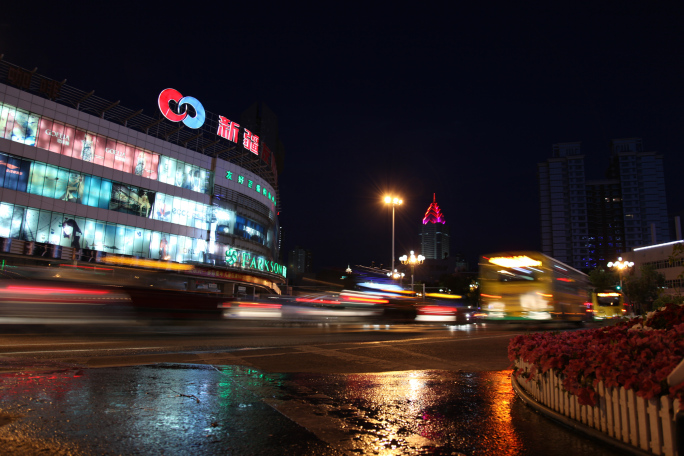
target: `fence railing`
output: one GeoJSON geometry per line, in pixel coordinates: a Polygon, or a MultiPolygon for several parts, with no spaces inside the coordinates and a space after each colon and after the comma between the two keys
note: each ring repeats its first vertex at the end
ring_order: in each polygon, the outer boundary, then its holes
{"type": "Polygon", "coordinates": [[[537,372],[534,379],[522,374],[531,372],[532,365],[521,360],[516,360],[515,365],[520,371],[516,381],[535,400],[558,413],[592,428],[633,447],[657,455],[678,456],[682,453],[677,449],[676,418],[680,402],[665,396],[648,400],[636,395],[633,390],[627,390],[622,387],[616,388],[605,387],[601,381],[598,385],[599,402],[597,406],[580,405],[577,396],[565,390],[562,386],[562,379],[558,372],[550,370],[543,374],[537,372]]]}

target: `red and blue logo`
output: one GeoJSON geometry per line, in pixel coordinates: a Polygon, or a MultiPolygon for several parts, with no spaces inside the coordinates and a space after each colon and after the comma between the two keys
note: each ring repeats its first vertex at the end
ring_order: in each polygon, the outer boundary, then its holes
{"type": "Polygon", "coordinates": [[[204,123],[206,117],[204,107],[196,98],[187,96],[185,97],[175,89],[167,88],[160,93],[158,100],[159,107],[163,115],[169,120],[175,122],[183,122],[188,128],[199,129],[204,123]],[[195,116],[189,116],[186,105],[192,106],[195,111],[195,116]],[[173,111],[170,104],[173,99],[177,104],[178,113],[173,111]]]}

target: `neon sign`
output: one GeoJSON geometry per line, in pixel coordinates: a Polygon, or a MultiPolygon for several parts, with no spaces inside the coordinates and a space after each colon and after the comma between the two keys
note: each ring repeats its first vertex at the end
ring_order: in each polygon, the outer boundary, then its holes
{"type": "Polygon", "coordinates": [[[238,132],[240,125],[222,116],[219,116],[219,126],[217,131],[217,135],[224,138],[230,141],[237,143],[238,132]]]}
{"type": "Polygon", "coordinates": [[[190,128],[197,129],[203,125],[206,117],[204,107],[196,98],[187,96],[185,97],[175,89],[167,88],[161,92],[158,98],[158,103],[161,113],[169,120],[175,122],[182,122],[190,128]],[[177,103],[179,112],[184,105],[189,105],[193,107],[196,113],[194,117],[190,116],[187,111],[186,106],[181,113],[177,113],[172,110],[170,105],[170,101],[174,101],[177,103]]]}
{"type": "Polygon", "coordinates": [[[230,266],[262,271],[276,274],[286,276],[287,267],[273,261],[269,261],[262,257],[253,256],[250,252],[244,251],[240,251],[231,247],[228,247],[225,253],[225,257],[226,263],[230,266]]]}
{"type": "MultiPolygon", "coordinates": [[[[274,204],[276,204],[275,196],[270,193],[265,186],[261,186],[259,183],[254,186],[254,181],[247,179],[246,184],[249,188],[255,189],[257,193],[261,194],[269,199],[274,204]]],[[[245,177],[241,175],[237,175],[237,183],[245,185],[245,177]]],[[[233,177],[234,173],[231,171],[227,171],[225,178],[228,180],[234,181],[233,177]]]]}
{"type": "MultiPolygon", "coordinates": [[[[158,98],[158,103],[161,113],[169,120],[175,122],[182,122],[187,126],[194,129],[200,128],[204,123],[206,118],[206,114],[203,106],[196,98],[187,96],[185,97],[175,89],[167,88],[161,92],[158,98]],[[186,105],[190,105],[195,109],[196,113],[195,117],[189,116],[186,106],[181,113],[174,112],[170,105],[170,101],[176,101],[180,112],[182,106],[186,105]]],[[[216,134],[221,137],[237,144],[240,125],[223,116],[219,116],[219,124],[216,134]]],[[[243,134],[243,147],[258,156],[259,154],[259,137],[245,128],[243,134]]],[[[262,157],[268,163],[271,154],[270,151],[262,157]]]]}

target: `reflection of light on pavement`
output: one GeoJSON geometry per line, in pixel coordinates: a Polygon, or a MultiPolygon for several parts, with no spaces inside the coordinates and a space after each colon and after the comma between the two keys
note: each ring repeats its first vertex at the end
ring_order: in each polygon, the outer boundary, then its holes
{"type": "Polygon", "coordinates": [[[512,421],[511,410],[511,405],[515,395],[511,385],[511,370],[502,371],[488,372],[482,377],[481,382],[483,383],[482,388],[486,390],[489,397],[488,404],[490,404],[490,423],[488,427],[485,431],[485,440],[491,441],[497,448],[491,448],[484,453],[495,454],[510,454],[508,455],[520,454],[523,449],[522,441],[517,433],[512,421]]]}

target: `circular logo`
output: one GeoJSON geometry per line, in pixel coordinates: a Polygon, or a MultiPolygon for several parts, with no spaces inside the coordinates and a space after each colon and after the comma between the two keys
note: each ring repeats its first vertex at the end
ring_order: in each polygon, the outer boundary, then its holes
{"type": "Polygon", "coordinates": [[[159,108],[163,115],[169,120],[175,122],[182,122],[190,128],[197,129],[204,124],[206,115],[202,104],[194,97],[184,96],[178,91],[171,88],[167,88],[161,92],[158,98],[158,102],[159,108]],[[195,111],[195,117],[188,115],[186,104],[192,106],[195,111]],[[174,112],[170,105],[170,101],[176,101],[179,112],[174,112]]]}

